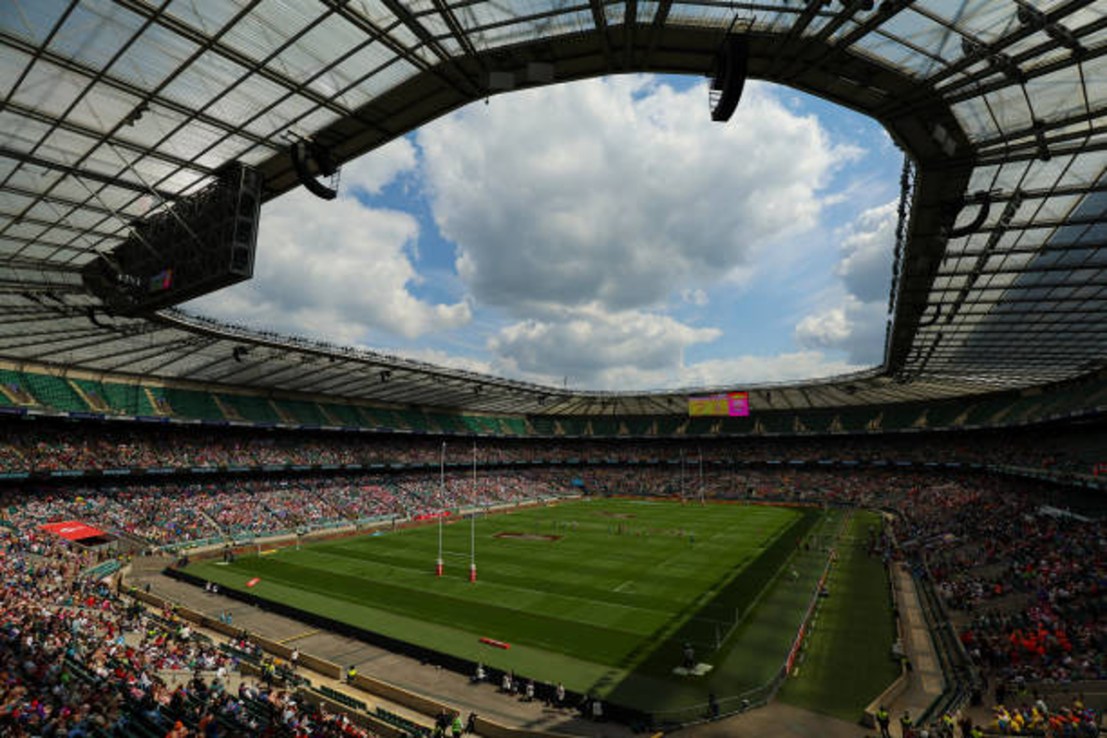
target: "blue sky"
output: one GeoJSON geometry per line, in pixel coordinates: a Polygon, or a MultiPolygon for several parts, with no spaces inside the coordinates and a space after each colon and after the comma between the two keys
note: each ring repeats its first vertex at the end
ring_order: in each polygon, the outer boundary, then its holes
{"type": "Polygon", "coordinates": [[[642,389],[789,380],[831,375],[878,364],[882,355],[901,153],[877,123],[825,101],[782,87],[752,82],[730,123],[711,123],[702,78],[635,75],[573,83],[501,95],[456,111],[343,167],[339,199],[327,203],[298,190],[264,206],[254,280],[191,303],[190,310],[235,321],[508,376],[581,388],[642,389]]]}

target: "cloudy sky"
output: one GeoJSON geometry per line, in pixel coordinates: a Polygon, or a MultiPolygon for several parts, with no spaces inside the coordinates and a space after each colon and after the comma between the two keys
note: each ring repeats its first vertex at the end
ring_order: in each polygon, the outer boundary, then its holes
{"type": "Polygon", "coordinates": [[[633,75],[560,85],[502,95],[464,108],[343,167],[339,198],[327,203],[300,189],[264,206],[254,280],[188,304],[189,310],[232,321],[509,376],[577,388],[644,389],[813,378],[869,367],[882,359],[901,154],[881,128],[866,118],[786,88],[751,82],[733,119],[727,125],[710,122],[705,85],[700,78],[633,75]]]}

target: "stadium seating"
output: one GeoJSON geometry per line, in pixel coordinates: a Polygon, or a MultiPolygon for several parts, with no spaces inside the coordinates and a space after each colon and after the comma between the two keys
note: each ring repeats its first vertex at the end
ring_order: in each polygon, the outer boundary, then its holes
{"type": "Polygon", "coordinates": [[[588,435],[589,419],[586,417],[563,416],[556,419],[556,427],[561,429],[559,434],[574,437],[582,437],[588,435]]]}
{"type": "Polygon", "coordinates": [[[285,399],[272,402],[276,409],[285,411],[286,415],[291,418],[293,423],[318,426],[330,425],[326,416],[319,406],[314,403],[303,401],[285,399]]]}
{"type": "Polygon", "coordinates": [[[876,420],[880,409],[871,407],[855,408],[844,409],[836,413],[839,427],[842,432],[864,432],[876,429],[876,420]]]}
{"type": "Polygon", "coordinates": [[[351,709],[366,712],[369,706],[362,700],[357,699],[325,685],[320,685],[313,688],[324,696],[351,709]]]}
{"type": "Polygon", "coordinates": [[[49,375],[36,373],[24,373],[23,378],[28,388],[40,404],[64,411],[73,412],[88,412],[90,408],[80,397],[70,384],[65,379],[49,375]]]}
{"type": "Polygon", "coordinates": [[[321,410],[327,418],[327,425],[355,428],[363,425],[364,420],[358,413],[356,407],[349,405],[323,402],[318,404],[321,410]]]}
{"type": "Polygon", "coordinates": [[[683,434],[688,421],[686,417],[677,415],[675,416],[656,416],[654,420],[656,436],[665,438],[683,434]]]}
{"type": "Polygon", "coordinates": [[[379,413],[383,412],[397,419],[398,424],[391,427],[402,429],[408,429],[414,431],[426,432],[431,430],[427,416],[422,411],[405,409],[392,411],[386,410],[374,410],[374,412],[379,413]]]}
{"type": "Polygon", "coordinates": [[[224,421],[228,419],[216,404],[214,395],[205,392],[166,386],[162,390],[162,396],[174,414],[184,418],[219,421],[224,421]]]}
{"type": "Polygon", "coordinates": [[[749,419],[713,417],[690,418],[679,413],[669,415],[505,416],[428,411],[417,408],[393,408],[344,403],[340,398],[327,399],[286,396],[261,396],[225,388],[211,389],[138,383],[130,378],[59,377],[43,370],[0,369],[0,407],[42,408],[54,411],[129,416],[157,416],[194,420],[317,427],[331,426],[453,435],[618,438],[847,434],[926,429],[947,429],[1015,426],[1107,408],[1107,379],[1070,383],[1023,394],[1008,393],[965,399],[840,408],[792,410],[765,410],[753,413],[749,419]]]}
{"type": "Polygon", "coordinates": [[[881,409],[879,414],[880,418],[877,429],[889,431],[915,429],[927,409],[927,405],[922,403],[905,403],[897,405],[890,405],[881,409]]]}
{"type": "Polygon", "coordinates": [[[110,405],[105,390],[100,382],[86,379],[73,378],[69,380],[69,385],[85,404],[94,412],[106,413],[117,412],[115,408],[110,405]]]}
{"type": "MultiPolygon", "coordinates": [[[[1078,634],[1086,645],[1090,629],[1080,613],[1096,603],[1086,587],[1101,569],[1097,543],[1104,535],[1098,521],[1050,521],[1036,509],[1041,491],[998,476],[941,477],[930,483],[917,471],[774,470],[768,467],[742,468],[719,462],[794,459],[905,457],[920,460],[982,459],[1085,471],[1101,457],[1105,433],[1078,426],[1044,437],[1033,428],[1024,431],[922,436],[828,435],[821,429],[841,425],[841,413],[766,413],[771,426],[820,434],[803,438],[753,437],[740,443],[707,439],[597,438],[479,442],[505,463],[542,456],[589,459],[598,464],[481,473],[481,494],[495,502],[510,502],[528,494],[559,494],[578,477],[591,492],[673,495],[678,488],[701,490],[692,469],[705,456],[702,490],[710,498],[754,494],[760,498],[882,507],[904,517],[903,537],[926,535],[935,580],[953,611],[970,613],[956,621],[967,639],[988,644],[979,660],[1003,674],[1033,675],[1048,667],[1051,679],[1107,677],[1107,659],[1097,650],[1071,663],[1008,645],[1006,609],[1014,607],[1020,622],[1048,625],[1051,633],[1078,634]],[[1043,623],[1036,603],[1042,588],[1065,586],[1064,598],[1043,623]],[[1007,651],[1020,655],[1018,672],[1006,670],[1007,651]],[[1010,567],[1016,561],[1043,562],[1032,570],[1010,567]],[[1000,619],[988,608],[1002,607],[1000,619]],[[1063,531],[1065,546],[1054,546],[1063,531]],[[978,571],[978,557],[989,568],[978,571]],[[1025,595],[1026,604],[1009,595],[1025,595]],[[624,466],[611,460],[638,462],[624,466]]],[[[288,529],[292,524],[326,525],[376,517],[398,509],[410,514],[432,507],[439,487],[435,469],[384,476],[237,479],[214,487],[199,481],[146,481],[126,487],[96,485],[56,490],[48,501],[33,492],[7,496],[0,538],[35,529],[45,519],[78,510],[92,522],[105,521],[132,537],[166,545],[209,538],[213,528],[195,513],[203,512],[239,541],[288,529]]],[[[432,463],[440,439],[410,435],[351,436],[333,433],[139,425],[49,420],[8,420],[32,447],[42,446],[49,458],[73,458],[83,464],[95,454],[129,453],[161,463],[161,452],[210,463],[227,453],[251,454],[259,463],[282,458],[334,459],[363,449],[432,463]],[[209,447],[182,442],[190,437],[205,440],[209,447]]],[[[1010,415],[1038,405],[1038,396],[990,398],[948,409],[966,417],[1010,415]]],[[[133,707],[114,735],[156,735],[161,720],[133,707]]],[[[86,561],[74,569],[88,586],[119,568],[117,559],[86,561]]],[[[203,703],[187,695],[184,703],[160,714],[196,726],[203,703]]],[[[425,729],[399,715],[373,712],[371,716],[410,735],[425,735],[425,729]]],[[[321,685],[316,691],[354,711],[367,711],[366,702],[321,685]]],[[[258,663],[257,654],[235,644],[215,649],[234,662],[258,663]]],[[[470,482],[463,478],[447,487],[448,505],[468,500],[470,482]]],[[[77,681],[97,678],[88,663],[73,659],[64,666],[77,681]]],[[[756,424],[764,418],[707,418],[725,438],[730,424],[756,424]]],[[[463,417],[468,430],[494,427],[497,417],[478,421],[463,417]]],[[[450,444],[453,461],[467,458],[467,443],[450,444]]],[[[0,435],[0,451],[16,437],[0,435]]],[[[629,430],[627,419],[606,418],[629,430]]],[[[319,406],[319,415],[342,412],[319,406]]]]}
{"type": "Polygon", "coordinates": [[[232,408],[241,419],[262,423],[277,423],[283,421],[271,402],[267,398],[251,395],[241,395],[220,393],[215,396],[225,408],[232,408]]]}
{"type": "Polygon", "coordinates": [[[154,406],[146,389],[139,384],[124,384],[112,382],[105,382],[101,384],[105,398],[110,406],[114,411],[129,415],[142,416],[153,416],[160,413],[154,406]]]}
{"type": "Polygon", "coordinates": [[[526,420],[518,417],[506,417],[501,419],[501,425],[506,435],[521,436],[527,435],[528,433],[526,420]]]}
{"type": "Polygon", "coordinates": [[[420,738],[431,735],[431,729],[425,726],[422,726],[410,720],[388,710],[382,707],[378,706],[375,711],[375,716],[388,724],[393,726],[402,731],[408,736],[412,738],[420,738]]]}
{"type": "MultiPolygon", "coordinates": [[[[757,432],[758,418],[751,416],[745,417],[733,417],[717,418],[714,432],[723,435],[747,435],[757,432]]],[[[783,428],[789,428],[785,421],[781,426],[783,428]]]]}
{"type": "Polygon", "coordinates": [[[602,416],[594,416],[585,422],[587,428],[585,435],[591,436],[608,437],[613,437],[619,435],[620,422],[617,418],[602,416]]]}
{"type": "Polygon", "coordinates": [[[427,413],[428,430],[453,434],[469,433],[469,429],[460,415],[441,413],[427,413]]]}
{"type": "Polygon", "coordinates": [[[30,391],[25,378],[21,372],[8,369],[0,368],[0,385],[4,386],[0,396],[0,401],[7,405],[34,405],[39,403],[30,391]]]}
{"type": "Polygon", "coordinates": [[[686,427],[685,434],[689,436],[703,436],[716,435],[721,424],[721,419],[712,417],[704,417],[703,416],[690,418],[686,427]]]}
{"type": "Polygon", "coordinates": [[[787,434],[796,432],[793,415],[789,413],[777,412],[767,412],[745,418],[725,418],[722,428],[732,433],[737,431],[740,426],[735,421],[746,420],[753,423],[753,432],[760,434],[770,434],[774,435],[787,434]],[[735,431],[729,431],[732,427],[735,431]]]}
{"type": "Polygon", "coordinates": [[[935,429],[946,428],[963,425],[963,417],[967,414],[968,408],[959,403],[936,403],[924,410],[922,415],[918,421],[920,427],[935,429]]]}
{"type": "Polygon", "coordinates": [[[531,429],[531,434],[537,436],[548,437],[558,435],[558,431],[553,418],[540,416],[531,416],[527,421],[531,429]]]}
{"type": "Polygon", "coordinates": [[[622,429],[626,431],[621,435],[627,435],[637,437],[656,436],[656,429],[655,418],[648,416],[630,416],[622,418],[622,429]]]}
{"type": "Polygon", "coordinates": [[[469,430],[477,434],[490,435],[505,435],[504,430],[498,418],[481,415],[468,415],[464,416],[460,416],[462,421],[469,430]]]}
{"type": "Polygon", "coordinates": [[[972,427],[987,427],[1002,423],[1013,407],[1017,399],[1009,396],[999,396],[977,401],[970,407],[964,418],[964,425],[972,427]]]}

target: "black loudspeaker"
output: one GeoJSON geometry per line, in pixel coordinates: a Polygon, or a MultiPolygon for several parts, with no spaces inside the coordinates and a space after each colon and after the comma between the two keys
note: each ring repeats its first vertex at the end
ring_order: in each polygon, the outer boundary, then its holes
{"type": "Polygon", "coordinates": [[[739,104],[748,72],[749,50],[746,36],[737,34],[728,34],[717,54],[710,87],[711,111],[712,121],[725,122],[729,120],[739,104]]]}
{"type": "Polygon", "coordinates": [[[325,200],[332,200],[337,196],[337,191],[320,183],[316,178],[316,173],[331,177],[337,172],[337,168],[328,149],[315,142],[304,140],[298,140],[291,147],[290,154],[297,177],[301,184],[318,197],[325,200]]]}
{"type": "Polygon", "coordinates": [[[261,178],[256,170],[239,167],[231,176],[238,177],[237,198],[234,209],[233,228],[230,234],[230,273],[245,278],[252,278],[258,226],[260,220],[261,178]]]}

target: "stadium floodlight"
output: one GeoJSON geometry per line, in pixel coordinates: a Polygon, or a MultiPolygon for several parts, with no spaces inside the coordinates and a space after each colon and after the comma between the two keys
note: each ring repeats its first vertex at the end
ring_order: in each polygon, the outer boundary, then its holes
{"type": "Polygon", "coordinates": [[[444,464],[446,445],[444,440],[441,445],[440,458],[440,481],[439,498],[438,525],[438,555],[436,563],[436,576],[441,577],[444,569],[443,558],[443,528],[442,511],[441,507],[445,497],[444,468],[444,464]]]}

